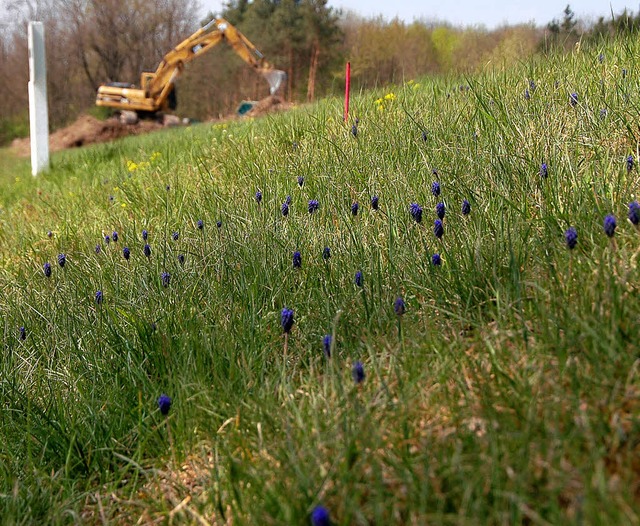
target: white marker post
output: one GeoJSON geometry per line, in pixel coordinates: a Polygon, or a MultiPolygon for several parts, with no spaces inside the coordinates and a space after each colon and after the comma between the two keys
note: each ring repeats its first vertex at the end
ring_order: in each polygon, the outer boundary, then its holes
{"type": "Polygon", "coordinates": [[[49,167],[49,132],[47,99],[44,27],[42,22],[36,22],[30,21],[28,27],[28,37],[30,80],[28,84],[30,124],[30,139],[32,172],[34,176],[49,167]]]}

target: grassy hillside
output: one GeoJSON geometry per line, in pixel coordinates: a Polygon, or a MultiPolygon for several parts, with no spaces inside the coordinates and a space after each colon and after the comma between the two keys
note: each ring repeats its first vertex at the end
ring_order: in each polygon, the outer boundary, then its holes
{"type": "Polygon", "coordinates": [[[639,43],[625,41],[460,79],[422,80],[354,97],[349,122],[343,123],[340,99],[256,120],[175,130],[54,155],[52,171],[33,180],[26,165],[4,160],[0,183],[0,301],[3,352],[0,356],[0,515],[5,523],[325,524],[322,508],[335,524],[638,524],[640,520],[639,233],[634,202],[638,199],[639,43]]]}

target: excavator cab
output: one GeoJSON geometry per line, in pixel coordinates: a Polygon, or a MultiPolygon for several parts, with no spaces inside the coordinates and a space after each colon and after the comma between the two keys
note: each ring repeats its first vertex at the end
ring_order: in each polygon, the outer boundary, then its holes
{"type": "Polygon", "coordinates": [[[151,84],[155,77],[155,73],[145,72],[144,71],[141,75],[140,85],[141,89],[148,93],[148,92],[150,88],[151,84]]]}

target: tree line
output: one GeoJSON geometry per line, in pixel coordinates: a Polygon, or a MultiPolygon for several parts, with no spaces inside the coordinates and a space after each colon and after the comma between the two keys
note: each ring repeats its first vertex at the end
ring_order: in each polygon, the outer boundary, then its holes
{"type": "MultiPolygon", "coordinates": [[[[303,102],[341,92],[344,87],[344,64],[349,61],[352,67],[352,88],[358,90],[407,81],[420,76],[469,72],[482,67],[502,67],[553,47],[569,47],[572,39],[605,37],[619,33],[637,31],[640,26],[640,14],[625,12],[609,20],[602,18],[590,25],[577,21],[568,5],[563,17],[541,28],[530,24],[506,26],[491,30],[480,27],[463,28],[432,21],[403,22],[397,19],[365,18],[329,7],[326,0],[228,0],[220,14],[245,34],[274,66],[287,72],[287,84],[281,93],[287,101],[303,102]]],[[[116,81],[138,84],[141,71],[154,71],[163,55],[213,17],[211,13],[202,20],[196,0],[0,0],[0,52],[0,145],[28,132],[28,67],[27,24],[29,20],[40,20],[45,24],[50,122],[52,128],[63,126],[87,111],[96,111],[94,104],[97,87],[103,82],[116,81]]],[[[268,94],[265,82],[223,44],[189,65],[178,82],[178,114],[198,120],[218,118],[232,113],[242,99],[255,100],[268,94]]]]}

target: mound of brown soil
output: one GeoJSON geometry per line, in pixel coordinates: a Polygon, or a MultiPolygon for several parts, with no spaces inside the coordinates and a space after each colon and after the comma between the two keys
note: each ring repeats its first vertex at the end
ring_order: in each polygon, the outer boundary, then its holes
{"type": "MultiPolygon", "coordinates": [[[[115,117],[102,121],[88,115],[81,115],[75,122],[65,128],[59,129],[50,135],[49,148],[51,152],[97,143],[107,142],[117,138],[145,133],[161,129],[166,126],[179,125],[182,121],[174,116],[166,115],[163,123],[158,121],[146,120],[140,120],[134,124],[125,124],[115,117]]],[[[277,111],[290,109],[292,105],[284,101],[280,96],[270,96],[257,102],[247,114],[254,117],[277,111]]],[[[26,157],[30,156],[30,138],[14,139],[11,146],[17,155],[26,157]]]]}
{"type": "MultiPolygon", "coordinates": [[[[81,115],[74,123],[51,134],[49,140],[49,147],[51,152],[86,145],[103,142],[130,135],[145,133],[163,128],[161,123],[154,121],[142,120],[134,124],[123,124],[116,118],[111,118],[104,121],[99,120],[89,115],[81,115]]],[[[30,156],[30,138],[15,139],[11,146],[17,155],[30,156]]]]}

